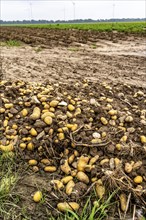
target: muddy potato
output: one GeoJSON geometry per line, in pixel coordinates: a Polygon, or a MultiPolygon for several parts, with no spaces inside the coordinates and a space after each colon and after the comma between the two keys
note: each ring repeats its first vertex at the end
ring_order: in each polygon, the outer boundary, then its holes
{"type": "Polygon", "coordinates": [[[98,161],[99,155],[97,155],[95,156],[94,157],[90,159],[89,164],[90,165],[94,165],[92,164],[96,163],[97,159],[98,161]]]}
{"type": "Polygon", "coordinates": [[[87,156],[82,156],[84,155],[80,156],[80,157],[77,164],[77,170],[80,171],[84,171],[85,168],[89,160],[89,157],[87,156]]]}
{"type": "Polygon", "coordinates": [[[63,189],[64,187],[63,183],[59,180],[53,180],[49,183],[53,184],[54,189],[57,190],[63,189]]]}
{"type": "Polygon", "coordinates": [[[75,185],[75,184],[73,180],[71,180],[67,183],[66,188],[66,194],[69,195],[72,193],[73,189],[73,188],[75,185]]]}
{"type": "Polygon", "coordinates": [[[63,172],[68,175],[69,173],[70,175],[71,169],[69,165],[67,160],[64,161],[64,162],[60,167],[63,172]]]}
{"type": "Polygon", "coordinates": [[[120,201],[121,210],[124,212],[126,211],[127,203],[127,201],[126,194],[122,193],[122,195],[121,193],[119,197],[120,201]]]}
{"type": "Polygon", "coordinates": [[[41,114],[41,111],[39,107],[35,107],[33,110],[33,112],[30,116],[30,119],[35,120],[39,119],[41,114]]]}
{"type": "Polygon", "coordinates": [[[104,186],[99,184],[98,182],[95,186],[96,193],[99,199],[102,199],[105,193],[105,187],[104,186]]]}
{"type": "Polygon", "coordinates": [[[37,203],[41,201],[42,197],[42,192],[41,191],[37,191],[36,193],[35,191],[35,195],[34,193],[33,198],[34,202],[38,202],[37,203]]]}
{"type": "Polygon", "coordinates": [[[125,168],[124,168],[126,173],[130,173],[131,172],[133,168],[131,164],[129,163],[125,163],[125,168]]]}
{"type": "Polygon", "coordinates": [[[62,212],[66,212],[68,210],[77,211],[79,208],[80,207],[78,203],[74,202],[68,202],[70,203],[65,202],[63,203],[58,203],[57,206],[58,210],[62,212]]]}
{"type": "Polygon", "coordinates": [[[85,183],[88,184],[89,182],[89,178],[84,172],[80,171],[79,171],[76,176],[79,181],[80,179],[80,181],[85,183]]]}
{"type": "Polygon", "coordinates": [[[73,154],[69,156],[68,161],[69,164],[72,164],[75,158],[75,155],[73,154]]]}

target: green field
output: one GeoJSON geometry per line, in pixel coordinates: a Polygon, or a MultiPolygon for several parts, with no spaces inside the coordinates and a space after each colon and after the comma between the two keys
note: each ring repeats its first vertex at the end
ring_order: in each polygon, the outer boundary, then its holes
{"type": "MultiPolygon", "coordinates": [[[[120,32],[139,32],[146,33],[146,22],[110,22],[106,22],[102,23],[92,23],[74,24],[28,24],[16,25],[22,27],[39,28],[59,29],[76,29],[87,30],[104,31],[112,31],[114,30],[120,32]]],[[[17,26],[15,25],[14,25],[12,26],[17,26]]]]}

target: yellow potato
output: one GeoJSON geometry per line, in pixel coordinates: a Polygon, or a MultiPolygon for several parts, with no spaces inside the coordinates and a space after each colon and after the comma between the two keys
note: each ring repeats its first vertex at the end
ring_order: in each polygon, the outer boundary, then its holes
{"type": "Polygon", "coordinates": [[[27,149],[31,151],[34,149],[34,145],[31,141],[29,144],[28,142],[27,149]]]}
{"type": "Polygon", "coordinates": [[[141,143],[145,144],[146,142],[146,136],[142,135],[143,136],[140,136],[141,143]]]}
{"type": "Polygon", "coordinates": [[[0,108],[0,113],[4,113],[5,111],[5,109],[4,108],[0,108]]]}
{"type": "Polygon", "coordinates": [[[66,161],[65,159],[64,164],[63,163],[60,167],[63,172],[68,175],[71,171],[71,169],[69,165],[67,159],[66,161]]]}
{"type": "Polygon", "coordinates": [[[32,136],[37,136],[37,131],[33,128],[31,128],[30,133],[32,136]]]}
{"type": "Polygon", "coordinates": [[[112,109],[107,113],[112,116],[113,116],[117,114],[117,110],[112,109]]]}
{"type": "Polygon", "coordinates": [[[68,163],[71,164],[72,164],[75,158],[75,155],[73,153],[68,159],[68,163]]]}
{"type": "Polygon", "coordinates": [[[50,103],[51,108],[52,107],[56,107],[58,105],[59,101],[55,100],[52,100],[50,103]]]}
{"type": "Polygon", "coordinates": [[[49,172],[54,172],[58,169],[54,166],[46,166],[44,169],[44,171],[49,172]]]}
{"type": "Polygon", "coordinates": [[[126,211],[127,203],[127,201],[126,194],[122,193],[122,195],[121,193],[119,197],[120,201],[121,209],[124,213],[126,211]]]}
{"type": "Polygon", "coordinates": [[[71,176],[67,176],[63,178],[62,177],[61,182],[63,182],[63,184],[67,184],[69,181],[73,179],[73,177],[71,176]]]}
{"type": "Polygon", "coordinates": [[[98,160],[99,156],[100,155],[98,155],[94,156],[94,157],[90,159],[89,164],[90,165],[92,165],[98,160]]]}
{"type": "Polygon", "coordinates": [[[39,107],[35,107],[33,110],[33,112],[30,116],[30,117],[32,120],[36,120],[40,118],[41,111],[39,107]]]}
{"type": "Polygon", "coordinates": [[[13,107],[13,104],[11,103],[7,103],[4,105],[6,109],[9,109],[13,107]]]}
{"type": "Polygon", "coordinates": [[[79,171],[76,176],[79,181],[80,179],[80,181],[85,183],[88,184],[89,182],[89,178],[84,172],[80,171],[79,171]]]}
{"type": "Polygon", "coordinates": [[[59,141],[60,140],[64,140],[65,138],[65,137],[64,133],[59,133],[58,136],[59,141]]]}
{"type": "Polygon", "coordinates": [[[97,195],[99,198],[100,199],[102,199],[105,193],[105,187],[104,186],[97,183],[95,186],[95,188],[97,195]]]}
{"type": "Polygon", "coordinates": [[[58,190],[64,188],[64,187],[63,183],[59,180],[52,180],[51,183],[52,183],[55,190],[58,190]]]}
{"type": "Polygon", "coordinates": [[[66,194],[69,195],[72,193],[73,189],[73,188],[75,185],[75,184],[73,180],[71,180],[67,183],[66,188],[66,194]]]}
{"type": "Polygon", "coordinates": [[[28,110],[27,109],[23,109],[21,112],[22,116],[25,117],[28,115],[28,110]]]}
{"type": "Polygon", "coordinates": [[[105,119],[107,118],[101,117],[101,119],[100,119],[103,125],[107,125],[108,123],[109,122],[105,119]]]}
{"type": "Polygon", "coordinates": [[[53,117],[48,116],[44,118],[44,122],[48,125],[51,125],[53,121],[52,118],[53,117]]]}
{"type": "Polygon", "coordinates": [[[85,168],[89,160],[89,157],[85,156],[81,156],[78,161],[77,166],[77,170],[80,171],[84,171],[85,168]]]}
{"type": "Polygon", "coordinates": [[[28,161],[29,165],[34,166],[35,164],[36,166],[38,162],[36,160],[32,159],[28,161]]]}
{"type": "Polygon", "coordinates": [[[65,211],[70,210],[77,211],[79,208],[79,204],[75,202],[68,202],[70,203],[65,202],[63,203],[58,203],[57,206],[58,210],[62,212],[67,212],[65,211]]]}
{"type": "Polygon", "coordinates": [[[55,117],[55,114],[52,112],[47,111],[47,113],[46,111],[43,115],[42,113],[41,119],[44,120],[47,116],[51,116],[49,117],[53,118],[55,117]]]}
{"type": "Polygon", "coordinates": [[[0,150],[4,152],[9,152],[14,150],[14,146],[11,144],[7,145],[0,145],[0,150]]]}
{"type": "Polygon", "coordinates": [[[71,104],[68,105],[68,110],[70,111],[74,111],[75,109],[75,107],[71,104]]]}
{"type": "Polygon", "coordinates": [[[19,147],[22,149],[25,149],[26,147],[26,143],[20,143],[19,147]]]}
{"type": "Polygon", "coordinates": [[[137,184],[144,182],[143,181],[143,180],[142,176],[137,176],[134,178],[134,182],[137,184]]]}
{"type": "Polygon", "coordinates": [[[33,197],[34,202],[40,202],[42,198],[42,192],[41,191],[37,191],[37,193],[36,191],[33,197]]]}

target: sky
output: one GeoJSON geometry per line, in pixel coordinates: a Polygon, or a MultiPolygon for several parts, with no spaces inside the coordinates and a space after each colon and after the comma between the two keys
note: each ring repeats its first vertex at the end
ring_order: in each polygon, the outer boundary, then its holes
{"type": "Polygon", "coordinates": [[[95,1],[89,0],[79,0],[81,1],[76,0],[70,1],[72,0],[65,0],[67,1],[59,0],[53,0],[55,1],[47,0],[14,0],[16,1],[10,0],[0,0],[1,11],[0,14],[0,19],[6,21],[11,20],[30,20],[32,19],[37,20],[41,19],[48,20],[62,20],[85,19],[99,19],[122,18],[142,18],[146,17],[146,0],[134,0],[136,1],[130,0],[93,0],[95,1]]]}

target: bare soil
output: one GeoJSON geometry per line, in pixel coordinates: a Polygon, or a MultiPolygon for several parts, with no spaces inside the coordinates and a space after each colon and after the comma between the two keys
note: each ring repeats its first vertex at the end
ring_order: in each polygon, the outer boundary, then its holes
{"type": "MultiPolygon", "coordinates": [[[[146,55],[146,42],[144,36],[120,33],[101,33],[90,31],[66,30],[46,30],[23,28],[9,28],[3,27],[0,35],[0,39],[2,43],[1,50],[1,60],[2,66],[1,73],[2,79],[7,80],[0,85],[1,99],[0,101],[1,107],[4,107],[4,99],[8,99],[14,106],[11,110],[7,110],[0,115],[0,124],[2,128],[0,136],[2,142],[6,143],[5,130],[3,127],[3,122],[10,112],[13,115],[8,124],[10,128],[14,123],[18,124],[18,135],[16,143],[16,147],[18,167],[24,163],[24,168],[17,192],[21,200],[19,206],[26,209],[26,213],[34,220],[38,219],[47,220],[50,213],[57,218],[58,214],[56,207],[58,202],[69,201],[75,201],[80,203],[80,213],[89,195],[93,194],[93,190],[91,178],[95,177],[102,180],[106,188],[106,193],[103,200],[107,199],[110,194],[118,188],[119,192],[114,197],[112,202],[118,201],[108,211],[108,215],[107,219],[133,219],[137,220],[146,215],[145,207],[146,203],[146,145],[140,142],[140,135],[146,136],[146,55]],[[47,97],[47,102],[56,99],[70,103],[69,94],[74,101],[77,97],[82,114],[76,117],[76,122],[79,129],[74,133],[70,132],[65,134],[65,139],[57,143],[58,128],[67,123],[74,123],[74,118],[63,118],[66,114],[67,110],[66,106],[56,107],[55,112],[55,118],[51,126],[44,125],[40,119],[42,126],[39,126],[29,118],[36,104],[42,111],[44,106],[40,103],[35,103],[34,98],[41,90],[40,86],[44,89],[49,86],[53,88],[47,97]],[[60,179],[65,175],[60,168],[65,159],[72,155],[75,149],[79,152],[79,156],[84,155],[92,157],[98,154],[100,159],[95,163],[95,167],[90,172],[86,172],[90,180],[89,184],[83,183],[75,179],[75,185],[74,190],[78,193],[67,196],[64,189],[59,191],[55,191],[49,180],[60,179]],[[38,139],[33,136],[32,141],[35,145],[34,151],[30,152],[26,149],[23,151],[18,147],[23,138],[27,136],[29,132],[29,127],[34,127],[40,135],[42,131],[46,132],[38,139]],[[57,171],[53,174],[45,173],[41,160],[45,157],[54,161],[51,163],[57,167],[57,171]],[[38,205],[32,202],[32,195],[37,189],[41,189],[46,197],[44,203],[38,205]],[[124,214],[121,210],[118,196],[122,193],[126,193],[128,208],[124,214]],[[37,159],[39,171],[35,173],[27,166],[28,160],[33,158],[37,159]],[[91,142],[96,131],[101,136],[102,132],[106,132],[108,136],[101,138],[102,143],[96,143],[94,147],[91,142]],[[132,163],[132,160],[134,164],[138,161],[142,162],[141,166],[135,168],[129,173],[125,173],[125,163],[132,163]],[[10,40],[20,40],[23,46],[17,47],[10,47],[6,46],[5,41],[10,40]],[[118,111],[114,124],[109,112],[109,104],[118,111]],[[31,103],[28,109],[28,115],[23,118],[20,113],[25,106],[26,101],[31,103]],[[133,180],[138,175],[142,176],[143,182],[137,186],[133,180]],[[121,162],[121,166],[117,168],[113,162],[114,158],[118,158],[121,162]],[[101,124],[101,117],[106,117],[109,123],[106,125],[101,124]],[[124,121],[129,114],[134,120],[130,122],[124,121]],[[126,134],[128,139],[125,144],[120,139],[126,134]],[[48,133],[51,128],[55,129],[53,135],[49,137],[48,133]],[[117,143],[121,143],[122,148],[119,152],[116,147],[117,143]],[[111,161],[101,165],[102,159],[108,159],[111,161]],[[43,154],[39,150],[40,144],[44,148],[43,154]],[[69,154],[65,155],[65,148],[69,149],[69,154]],[[20,94],[26,90],[26,94],[20,94]],[[126,129],[122,131],[122,125],[126,129]],[[28,129],[23,130],[26,125],[28,129]],[[18,103],[22,101],[22,106],[18,103]],[[32,91],[29,92],[30,87],[32,91]],[[75,146],[72,147],[73,142],[75,146]]],[[[71,170],[75,169],[73,164],[71,164],[71,170]]],[[[24,213],[18,218],[23,219],[24,213]]],[[[74,105],[78,107],[77,100],[74,105]]],[[[95,197],[91,199],[94,201],[95,197]]]]}

